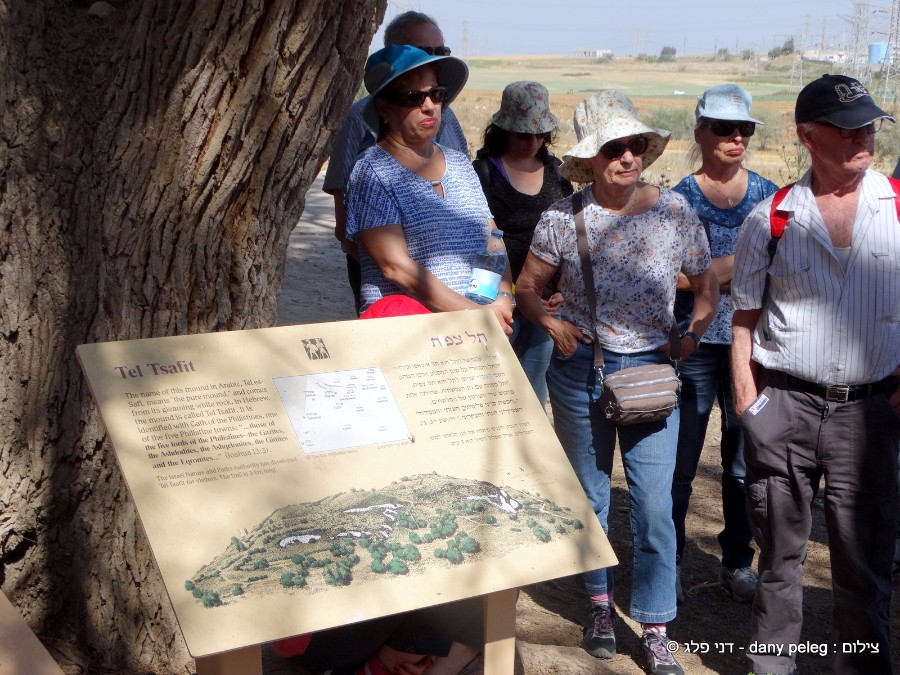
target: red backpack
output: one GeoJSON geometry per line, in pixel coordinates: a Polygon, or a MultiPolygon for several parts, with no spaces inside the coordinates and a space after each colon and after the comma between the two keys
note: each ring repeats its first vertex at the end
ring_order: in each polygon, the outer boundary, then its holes
{"type": "MultiPolygon", "coordinates": [[[[792,212],[782,210],[778,208],[795,183],[791,183],[776,191],[770,209],[770,230],[771,236],[767,246],[768,260],[768,268],[772,265],[779,241],[783,234],[792,212]]],[[[762,304],[764,315],[763,319],[764,323],[763,330],[765,338],[769,339],[767,304],[769,291],[769,277],[767,273],[762,298],[762,304]]],[[[895,194],[895,205],[899,222],[900,220],[900,180],[888,177],[891,186],[895,194]]]]}
{"type": "MultiPolygon", "coordinates": [[[[771,238],[768,245],[769,261],[769,266],[772,263],[778,243],[787,225],[789,219],[792,212],[784,211],[778,208],[786,196],[789,190],[793,187],[794,183],[791,183],[777,190],[773,199],[770,210],[770,224],[771,238]]],[[[896,196],[895,201],[895,205],[897,212],[898,220],[900,220],[900,180],[894,178],[888,177],[891,186],[896,196]]]]}

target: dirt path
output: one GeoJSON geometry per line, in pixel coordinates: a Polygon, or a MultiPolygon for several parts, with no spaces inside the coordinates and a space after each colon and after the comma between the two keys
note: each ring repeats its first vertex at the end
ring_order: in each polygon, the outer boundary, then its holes
{"type": "MultiPolygon", "coordinates": [[[[689,540],[682,568],[683,582],[688,598],[669,628],[670,637],[682,644],[678,656],[687,673],[701,675],[716,673],[740,675],[750,670],[742,651],[749,643],[749,606],[733,602],[715,582],[719,563],[716,536],[721,528],[718,447],[718,417],[711,421],[707,444],[696,479],[687,526],[689,540]],[[684,654],[684,643],[692,643],[700,653],[684,654]]],[[[637,662],[639,626],[626,619],[618,629],[619,654],[610,661],[598,661],[580,650],[581,623],[586,614],[586,601],[576,578],[563,578],[522,589],[517,610],[517,644],[525,675],[611,673],[625,675],[643,673],[637,662]]],[[[345,262],[334,237],[332,199],[321,191],[321,175],[308,192],[305,214],[291,236],[283,289],[278,305],[278,324],[312,323],[355,319],[351,295],[346,281],[345,262]]],[[[801,640],[815,646],[823,645],[832,654],[830,571],[821,501],[814,508],[814,525],[805,572],[805,622],[801,640]]],[[[613,502],[610,521],[610,540],[621,562],[616,570],[617,606],[627,609],[631,584],[631,551],[627,495],[620,464],[616,465],[613,480],[613,502]]],[[[831,672],[828,657],[801,654],[797,661],[803,675],[831,672]]],[[[898,641],[900,617],[896,601],[892,607],[894,667],[900,673],[898,641]]],[[[271,675],[297,672],[266,651],[266,674],[271,675]]],[[[480,671],[476,663],[469,672],[480,671]]]]}

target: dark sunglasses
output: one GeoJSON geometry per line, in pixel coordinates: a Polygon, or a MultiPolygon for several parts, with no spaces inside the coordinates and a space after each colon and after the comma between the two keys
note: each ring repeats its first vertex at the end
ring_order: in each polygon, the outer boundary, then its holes
{"type": "Polygon", "coordinates": [[[627,142],[619,141],[612,141],[605,144],[600,148],[600,153],[608,160],[614,160],[619,158],[624,154],[626,150],[630,151],[633,156],[638,156],[642,155],[647,151],[649,144],[648,139],[643,136],[639,136],[627,142]]]}
{"type": "Polygon", "coordinates": [[[449,92],[446,87],[439,86],[425,91],[415,90],[403,92],[384,92],[383,97],[393,104],[402,107],[410,108],[422,106],[426,97],[430,98],[433,103],[442,103],[448,99],[449,92]]]}
{"type": "Polygon", "coordinates": [[[814,121],[815,125],[830,127],[838,130],[841,138],[846,139],[853,138],[858,132],[862,130],[868,135],[873,135],[879,131],[883,123],[883,119],[879,119],[862,127],[856,128],[843,128],[824,120],[818,120],[814,121]]]}
{"type": "Polygon", "coordinates": [[[416,47],[430,55],[435,56],[447,56],[451,54],[451,50],[449,47],[441,45],[436,47],[420,46],[416,47]]]}
{"type": "Polygon", "coordinates": [[[543,141],[549,140],[550,134],[549,132],[537,133],[515,132],[515,136],[521,141],[527,141],[533,138],[539,138],[543,141]]]}
{"type": "Polygon", "coordinates": [[[750,137],[754,135],[755,131],[755,123],[751,122],[738,122],[719,120],[712,120],[703,125],[709,128],[716,137],[731,137],[736,129],[741,137],[750,137]]]}

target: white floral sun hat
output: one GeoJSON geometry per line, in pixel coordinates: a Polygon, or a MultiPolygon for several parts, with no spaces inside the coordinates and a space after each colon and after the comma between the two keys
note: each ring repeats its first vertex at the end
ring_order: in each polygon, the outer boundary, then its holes
{"type": "Polygon", "coordinates": [[[648,148],[642,156],[644,169],[650,166],[663,152],[671,135],[669,131],[650,127],[639,121],[634,105],[621,91],[610,89],[603,89],[578,104],[574,113],[574,126],[578,143],[563,156],[564,163],[560,168],[562,175],[571,181],[584,184],[594,182],[592,170],[581,160],[596,157],[602,146],[611,141],[636,135],[644,135],[648,141],[648,148]]]}
{"type": "Polygon", "coordinates": [[[509,132],[540,134],[551,131],[558,126],[559,120],[550,110],[548,89],[536,81],[518,81],[509,84],[504,88],[499,109],[492,117],[492,123],[499,128],[509,132]]]}

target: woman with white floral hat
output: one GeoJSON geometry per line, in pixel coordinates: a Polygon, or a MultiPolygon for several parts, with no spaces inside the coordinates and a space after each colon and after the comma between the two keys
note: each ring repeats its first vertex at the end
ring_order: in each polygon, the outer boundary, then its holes
{"type": "MultiPolygon", "coordinates": [[[[478,175],[497,227],[503,231],[509,264],[514,279],[523,267],[535,227],[543,211],[553,203],[573,192],[572,184],[558,172],[561,161],[550,153],[549,146],[560,121],[550,110],[548,90],[537,81],[517,81],[507,85],[503,91],[499,110],[494,114],[483,135],[483,145],[472,164],[478,175]]],[[[546,333],[515,311],[510,341],[522,367],[542,405],[547,401],[546,373],[552,353],[552,342],[546,333]]],[[[552,280],[543,290],[542,297],[551,309],[560,306],[562,299],[552,280]]]]}
{"type": "MultiPolygon", "coordinates": [[[[718,299],[717,283],[710,269],[710,251],[702,225],[681,195],[641,181],[641,173],[662,154],[670,133],[642,124],[631,101],[618,90],[602,90],[578,104],[574,115],[578,144],[564,155],[562,174],[574,182],[590,185],[546,209],[536,229],[525,265],[516,282],[516,298],[522,313],[549,333],[556,349],[547,374],[555,430],[600,522],[606,532],[611,493],[610,477],[616,440],[620,446],[630,498],[633,547],[633,584],[629,615],[642,624],[641,655],[648,672],[655,674],[681,674],[683,670],[667,647],[666,624],[676,617],[675,569],[671,490],[679,426],[678,410],[663,421],[621,426],[606,419],[598,404],[602,391],[602,376],[594,370],[593,335],[599,340],[605,362],[603,376],[636,365],[668,363],[675,291],[679,273],[685,273],[696,296],[689,331],[701,336],[713,317],[718,299]],[[583,212],[596,304],[593,316],[588,304],[579,254],[573,200],[583,212]],[[540,288],[558,269],[564,302],[560,321],[547,312],[540,298],[540,288]]],[[[591,621],[584,631],[583,647],[594,656],[610,659],[616,651],[612,570],[598,569],[581,575],[592,609],[591,621]]],[[[686,334],[680,340],[681,354],[686,357],[696,348],[693,338],[686,334]]]]}

